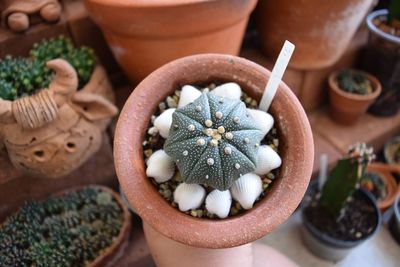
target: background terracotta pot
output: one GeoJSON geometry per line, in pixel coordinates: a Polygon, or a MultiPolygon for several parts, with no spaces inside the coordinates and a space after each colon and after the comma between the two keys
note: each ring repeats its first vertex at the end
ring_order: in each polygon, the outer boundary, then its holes
{"type": "Polygon", "coordinates": [[[282,162],[279,174],[275,180],[270,192],[250,210],[241,215],[222,220],[212,220],[195,218],[181,212],[174,208],[160,196],[157,190],[146,175],[142,145],[148,124],[159,103],[181,86],[187,84],[202,84],[214,81],[226,82],[230,81],[238,83],[247,94],[259,101],[271,72],[262,67],[245,59],[227,55],[211,54],[204,54],[187,57],[177,60],[163,66],[151,74],[137,86],[125,104],[118,121],[114,142],[114,152],[117,174],[122,188],[129,202],[145,222],[157,231],[169,238],[194,247],[213,248],[224,248],[237,246],[251,242],[269,233],[286,220],[299,204],[307,187],[312,172],[314,147],[311,129],[305,113],[300,103],[288,87],[282,82],[269,111],[276,119],[275,124],[279,133],[282,162]]]}
{"type": "Polygon", "coordinates": [[[382,181],[385,185],[387,192],[386,198],[377,201],[377,204],[380,210],[383,212],[391,206],[394,202],[398,193],[400,193],[398,186],[392,172],[400,174],[400,166],[378,163],[371,163],[368,167],[368,172],[374,172],[378,173],[382,181]]]}
{"type": "Polygon", "coordinates": [[[340,58],[373,2],[372,0],[347,0],[325,1],[316,0],[298,1],[287,0],[271,1],[260,1],[257,7],[258,28],[260,32],[263,47],[266,54],[272,58],[276,58],[285,40],[289,40],[297,46],[290,63],[290,67],[301,69],[313,69],[326,67],[332,65],[340,58]]]}
{"type": "Polygon", "coordinates": [[[85,0],[88,11],[96,23],[100,26],[107,41],[115,57],[131,81],[138,82],[158,67],[172,60],[189,55],[203,53],[224,53],[238,55],[241,43],[250,13],[255,8],[256,0],[221,0],[217,1],[201,0],[151,0],[130,1],[120,0],[85,0]]]}
{"type": "Polygon", "coordinates": [[[351,70],[349,71],[363,73],[370,80],[374,87],[374,91],[370,94],[364,95],[349,93],[339,88],[337,82],[337,77],[340,71],[336,71],[330,74],[328,78],[329,89],[330,107],[330,116],[337,122],[341,124],[348,125],[352,125],[356,123],[362,115],[366,112],[368,108],[374,101],[379,95],[381,91],[381,86],[379,81],[373,76],[367,73],[361,71],[355,70],[351,70]]]}

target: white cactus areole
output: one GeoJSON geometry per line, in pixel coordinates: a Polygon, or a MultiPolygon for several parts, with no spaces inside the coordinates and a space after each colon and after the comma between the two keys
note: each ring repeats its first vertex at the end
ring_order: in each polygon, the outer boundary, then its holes
{"type": "Polygon", "coordinates": [[[204,93],[193,102],[183,107],[179,108],[174,112],[169,135],[164,145],[164,150],[175,162],[185,183],[203,184],[222,191],[229,189],[235,180],[243,175],[255,170],[257,162],[257,154],[259,145],[264,135],[247,111],[245,105],[242,101],[228,98],[224,98],[211,93],[204,93]]]}

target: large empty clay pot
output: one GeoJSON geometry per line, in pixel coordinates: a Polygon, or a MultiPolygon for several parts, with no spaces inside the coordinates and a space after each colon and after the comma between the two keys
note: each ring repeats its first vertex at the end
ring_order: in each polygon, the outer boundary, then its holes
{"type": "MultiPolygon", "coordinates": [[[[162,198],[146,174],[142,145],[148,124],[159,103],[181,86],[187,84],[203,84],[215,81],[226,82],[230,81],[238,83],[247,94],[259,101],[267,81],[270,76],[270,72],[257,64],[234,56],[214,54],[204,54],[182,58],[165,65],[151,74],[137,86],[125,104],[118,121],[114,142],[114,151],[117,174],[122,188],[129,202],[145,222],[148,241],[154,249],[152,253],[156,260],[161,258],[164,262],[167,257],[161,248],[166,246],[159,245],[151,238],[155,236],[152,229],[168,238],[184,244],[190,248],[198,247],[210,249],[217,248],[228,248],[247,244],[269,233],[286,220],[297,207],[303,196],[311,175],[313,163],[313,143],[312,134],[308,120],[302,106],[286,84],[281,83],[269,112],[274,116],[276,126],[279,132],[282,162],[279,173],[269,193],[251,209],[240,215],[224,219],[215,220],[195,218],[179,211],[162,198]]],[[[175,253],[174,258],[179,254],[183,266],[250,266],[248,265],[232,265],[236,262],[229,260],[230,250],[216,250],[221,253],[218,258],[215,254],[208,259],[204,253],[190,255],[203,255],[192,259],[187,252],[175,253]],[[213,261],[225,256],[225,263],[213,261]],[[231,265],[225,265],[229,261],[231,265]]],[[[241,246],[237,253],[244,257],[251,257],[251,249],[241,246]]],[[[160,263],[160,266],[174,266],[160,263]]],[[[247,258],[239,262],[249,262],[247,258]]]]}
{"type": "Polygon", "coordinates": [[[344,0],[328,1],[312,0],[302,1],[280,0],[278,1],[261,1],[257,7],[258,28],[260,32],[262,44],[266,54],[272,58],[276,58],[285,40],[289,40],[296,45],[296,50],[290,63],[291,67],[299,69],[314,69],[326,67],[335,63],[344,52],[355,32],[372,4],[372,0],[344,0]]]}
{"type": "Polygon", "coordinates": [[[157,68],[170,61],[184,56],[202,53],[222,53],[238,55],[241,43],[250,13],[255,8],[256,0],[221,0],[217,1],[201,0],[138,0],[134,1],[118,0],[84,0],[91,16],[100,27],[115,57],[131,81],[138,82],[157,68]]]}

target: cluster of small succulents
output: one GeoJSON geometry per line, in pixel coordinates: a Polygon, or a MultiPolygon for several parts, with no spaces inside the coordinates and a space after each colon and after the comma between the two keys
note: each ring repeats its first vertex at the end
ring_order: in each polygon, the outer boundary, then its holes
{"type": "Polygon", "coordinates": [[[362,95],[366,95],[372,93],[374,90],[373,86],[371,82],[367,77],[365,74],[348,70],[343,70],[338,74],[337,79],[338,84],[339,88],[349,93],[357,94],[362,95]]]}
{"type": "Polygon", "coordinates": [[[226,83],[218,86],[212,85],[202,90],[186,84],[172,96],[167,97],[166,101],[159,105],[160,114],[152,119],[152,124],[148,131],[148,138],[143,145],[147,166],[146,173],[159,188],[160,194],[174,206],[195,217],[224,218],[230,215],[235,215],[244,209],[250,209],[258,199],[264,195],[266,189],[276,176],[271,171],[279,167],[281,163],[281,159],[277,153],[278,139],[267,143],[265,139],[270,139],[270,131],[276,136],[276,128],[272,131],[274,120],[269,113],[248,107],[257,107],[257,102],[243,94],[239,85],[232,83],[226,83]]]}
{"type": "Polygon", "coordinates": [[[25,95],[30,95],[43,88],[46,88],[49,84],[53,75],[52,71],[46,66],[46,62],[53,59],[60,58],[65,59],[74,67],[77,72],[79,80],[79,86],[81,87],[89,81],[96,61],[94,53],[92,49],[85,47],[75,48],[71,40],[63,36],[57,38],[43,41],[34,45],[30,52],[29,58],[7,56],[0,61],[0,98],[8,100],[14,100],[25,95]]]}
{"type": "Polygon", "coordinates": [[[84,266],[98,257],[102,250],[110,246],[119,233],[123,223],[122,209],[109,193],[94,187],[87,187],[78,191],[71,192],[61,196],[54,196],[43,202],[29,202],[22,206],[18,212],[8,218],[0,227],[0,266],[58,266],[62,267],[79,266],[84,266]]]}

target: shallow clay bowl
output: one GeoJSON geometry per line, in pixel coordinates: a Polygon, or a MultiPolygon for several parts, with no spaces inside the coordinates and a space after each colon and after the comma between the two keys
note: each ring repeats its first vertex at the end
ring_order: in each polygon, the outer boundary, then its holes
{"type": "Polygon", "coordinates": [[[216,220],[196,218],[181,212],[164,200],[145,173],[142,144],[150,119],[161,101],[185,84],[204,84],[214,82],[237,82],[247,94],[259,101],[270,74],[268,70],[248,60],[233,56],[217,54],[203,54],[186,57],[170,62],[152,73],[137,86],[125,104],[119,118],[115,135],[114,148],[115,161],[118,178],[128,200],[143,220],[160,233],[174,240],[191,246],[209,248],[227,248],[249,243],[269,233],[286,220],[296,208],[304,195],[312,172],[314,148],[311,129],[305,113],[300,103],[286,84],[281,83],[269,112],[273,115],[280,139],[279,152],[282,158],[282,164],[279,173],[271,187],[271,191],[251,209],[237,216],[216,220]]]}

